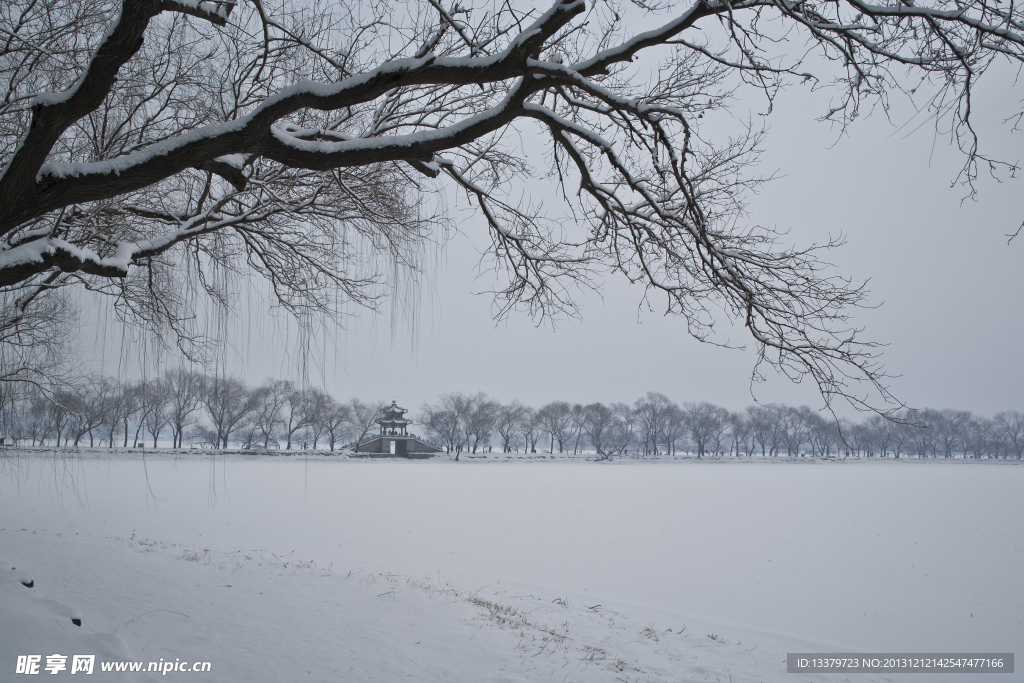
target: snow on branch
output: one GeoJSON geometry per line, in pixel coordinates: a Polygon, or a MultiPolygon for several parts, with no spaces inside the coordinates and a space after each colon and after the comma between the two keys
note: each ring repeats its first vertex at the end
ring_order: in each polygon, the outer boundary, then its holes
{"type": "MultiPolygon", "coordinates": [[[[521,11],[508,2],[484,8],[439,0],[339,0],[327,8],[302,0],[238,3],[202,0],[101,0],[95,7],[70,0],[13,0],[18,11],[0,13],[0,82],[6,90],[0,109],[0,289],[21,287],[66,286],[80,285],[117,294],[137,315],[162,317],[178,331],[190,315],[182,283],[222,303],[229,298],[211,272],[253,273],[266,279],[278,303],[298,315],[337,313],[341,297],[373,306],[376,286],[398,267],[417,273],[417,250],[442,238],[452,218],[439,209],[446,187],[457,187],[491,235],[491,256],[505,283],[496,290],[501,315],[520,306],[539,316],[577,313],[572,293],[610,271],[638,284],[685,320],[691,335],[713,343],[720,313],[746,327],[763,360],[796,379],[810,375],[826,396],[841,395],[867,405],[850,387],[860,380],[889,401],[872,349],[848,324],[848,311],[864,302],[864,289],[834,274],[820,256],[842,240],[806,247],[785,245],[782,236],[749,223],[743,198],[765,180],[750,175],[762,138],[755,128],[714,140],[701,120],[724,113],[734,92],[747,87],[763,92],[769,103],[795,77],[833,90],[822,119],[846,126],[876,105],[887,112],[891,97],[906,97],[964,152],[963,182],[971,189],[979,170],[1013,176],[1017,162],[986,154],[973,123],[973,92],[996,60],[1024,63],[1024,12],[1018,5],[981,0],[807,0],[698,0],[683,6],[554,0],[542,11],[521,11]],[[555,181],[568,216],[553,216],[525,189],[540,176],[555,181]]],[[[1024,116],[1015,110],[1004,117],[1013,126],[1024,116]]]]}
{"type": "Polygon", "coordinates": [[[229,16],[235,5],[234,0],[161,0],[161,11],[178,12],[206,20],[218,26],[223,26],[227,23],[229,16]]]}

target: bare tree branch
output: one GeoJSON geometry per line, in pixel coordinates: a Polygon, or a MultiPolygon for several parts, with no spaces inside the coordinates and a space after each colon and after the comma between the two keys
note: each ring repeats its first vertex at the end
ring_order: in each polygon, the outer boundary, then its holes
{"type": "Polygon", "coordinates": [[[380,0],[374,3],[271,0],[238,5],[212,0],[16,0],[0,9],[0,288],[21,311],[67,286],[113,294],[125,316],[188,340],[198,293],[222,307],[231,299],[224,274],[261,276],[276,302],[307,323],[312,315],[337,316],[343,300],[374,306],[396,268],[416,274],[424,245],[443,242],[451,218],[427,201],[454,185],[478,212],[491,236],[490,264],[503,276],[495,294],[500,315],[522,307],[535,316],[576,315],[575,290],[598,287],[603,276],[618,273],[685,320],[691,335],[714,344],[721,315],[746,327],[762,360],[795,380],[810,376],[827,400],[842,395],[859,407],[890,411],[901,406],[887,391],[873,344],[861,341],[848,313],[865,302],[864,287],[835,274],[822,255],[843,240],[792,247],[782,234],[749,223],[744,198],[767,180],[750,175],[763,136],[751,126],[726,139],[708,140],[701,120],[727,110],[732,93],[749,86],[764,93],[770,104],[792,77],[835,90],[823,119],[845,127],[876,104],[887,112],[891,96],[906,96],[960,147],[965,159],[960,179],[973,194],[978,170],[1013,176],[1018,162],[984,152],[973,122],[973,91],[995,62],[1024,63],[1024,15],[1018,6],[979,0],[931,0],[924,4],[893,0],[699,0],[686,7],[556,0],[543,13],[521,12],[507,2],[467,6],[436,0],[380,0]],[[554,180],[569,218],[547,210],[526,188],[539,176],[554,180]],[[532,138],[546,142],[540,163],[532,138]],[[641,21],[656,28],[630,34],[641,21]]]}

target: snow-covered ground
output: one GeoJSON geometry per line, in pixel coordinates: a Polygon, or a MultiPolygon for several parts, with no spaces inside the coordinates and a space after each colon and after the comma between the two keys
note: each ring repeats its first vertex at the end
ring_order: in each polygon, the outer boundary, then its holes
{"type": "MultiPolygon", "coordinates": [[[[786,652],[1024,652],[1024,468],[1012,462],[588,462],[372,461],[320,456],[295,457],[7,452],[0,465],[0,680],[12,680],[18,655],[98,654],[97,661],[210,661],[210,673],[167,673],[213,681],[522,681],[671,681],[896,680],[906,676],[786,674],[786,652]]],[[[915,676],[914,681],[1024,680],[1020,674],[915,676]]],[[[110,680],[130,680],[131,674],[113,673],[110,680]]]]}

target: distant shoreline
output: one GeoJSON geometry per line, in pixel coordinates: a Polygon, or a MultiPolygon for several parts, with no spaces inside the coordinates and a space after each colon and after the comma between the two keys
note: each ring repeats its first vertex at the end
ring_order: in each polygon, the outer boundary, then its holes
{"type": "MultiPolygon", "coordinates": [[[[541,463],[649,464],[676,464],[693,463],[736,464],[753,463],[776,464],[846,464],[888,462],[895,463],[993,464],[1012,465],[1024,464],[1021,459],[976,458],[957,455],[949,458],[908,456],[894,457],[869,457],[852,455],[847,457],[789,456],[782,454],[771,456],[719,456],[705,455],[700,458],[692,454],[668,454],[650,455],[630,454],[601,459],[594,452],[566,453],[473,453],[461,452],[458,464],[541,463]]],[[[189,449],[155,448],[69,448],[13,446],[0,446],[0,460],[13,457],[70,456],[129,459],[141,459],[147,457],[182,459],[206,459],[212,456],[241,460],[283,460],[299,458],[328,462],[381,462],[455,463],[455,454],[441,453],[428,458],[411,459],[395,456],[382,456],[370,457],[347,450],[330,452],[326,450],[271,450],[195,448],[189,449]]]]}

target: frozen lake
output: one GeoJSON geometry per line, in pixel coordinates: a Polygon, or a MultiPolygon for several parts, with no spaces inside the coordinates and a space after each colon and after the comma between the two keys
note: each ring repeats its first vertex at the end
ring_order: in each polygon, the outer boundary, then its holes
{"type": "Polygon", "coordinates": [[[427,461],[356,461],[318,457],[212,459],[89,455],[69,458],[24,456],[6,461],[0,481],[0,528],[107,538],[138,538],[224,552],[258,550],[302,558],[337,571],[360,570],[433,577],[470,591],[499,582],[546,596],[662,613],[666,622],[681,619],[790,637],[845,652],[1024,652],[1024,468],[1014,463],[916,462],[781,463],[766,462],[596,463],[458,463],[427,461]]]}

